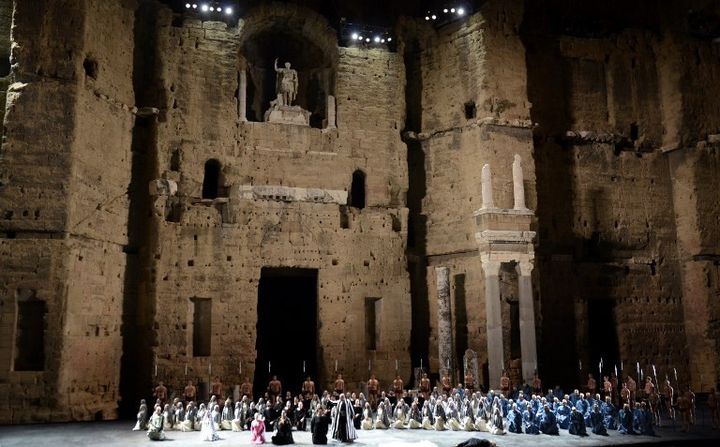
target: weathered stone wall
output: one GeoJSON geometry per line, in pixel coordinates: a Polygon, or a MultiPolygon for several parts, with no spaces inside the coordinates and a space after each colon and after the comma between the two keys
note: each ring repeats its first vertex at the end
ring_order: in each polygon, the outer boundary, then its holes
{"type": "MultiPolygon", "coordinates": [[[[486,362],[484,283],[475,234],[477,230],[473,213],[482,205],[481,182],[480,177],[482,166],[487,163],[491,166],[495,205],[501,208],[513,208],[512,160],[516,153],[523,158],[527,207],[536,209],[534,164],[532,152],[532,135],[529,127],[523,47],[517,31],[522,17],[522,2],[490,2],[466,20],[452,23],[435,30],[424,30],[423,42],[425,46],[421,54],[423,97],[422,129],[419,135],[425,155],[427,193],[422,203],[422,213],[427,216],[426,250],[429,268],[427,274],[429,297],[435,296],[434,273],[432,267],[438,265],[450,266],[450,276],[460,281],[451,283],[452,291],[455,365],[462,365],[461,353],[467,348],[477,351],[480,367],[486,362]],[[471,102],[475,104],[477,116],[465,116],[465,105],[471,102]]],[[[437,312],[434,299],[430,298],[430,365],[433,369],[443,366],[437,364],[437,312]]]]}
{"type": "MultiPolygon", "coordinates": [[[[243,360],[243,375],[252,376],[255,368],[255,333],[260,270],[268,265],[319,269],[318,363],[321,383],[331,383],[335,359],[349,384],[367,380],[367,361],[373,360],[373,370],[385,384],[391,381],[396,359],[407,380],[411,368],[408,354],[410,318],[405,252],[407,213],[404,207],[407,178],[404,146],[400,140],[404,107],[402,91],[404,75],[401,59],[392,52],[354,48],[337,48],[337,129],[329,130],[239,121],[234,91],[238,88],[238,60],[243,30],[253,31],[254,23],[243,23],[237,28],[227,28],[225,24],[187,20],[180,26],[173,26],[169,15],[162,18],[158,45],[167,105],[160,113],[157,133],[158,175],[178,181],[178,198],[182,210],[179,222],[164,221],[166,201],[161,197],[156,203],[157,249],[151,256],[152,282],[148,294],[156,315],[154,351],[162,377],[177,389],[185,379],[184,368],[187,362],[190,375],[204,381],[209,367],[227,383],[239,383],[238,361],[243,360]],[[348,191],[355,169],[366,172],[366,207],[361,210],[330,204],[240,198],[237,187],[241,185],[266,185],[348,191]],[[207,297],[213,301],[211,357],[195,357],[188,351],[190,303],[192,297],[207,297]],[[373,353],[365,349],[364,328],[365,297],[382,297],[378,347],[373,353]],[[199,202],[206,160],[213,158],[221,162],[221,195],[228,199],[199,202]],[[180,148],[180,171],[170,171],[172,155],[180,148]]],[[[324,25],[308,14],[309,27],[324,25]]],[[[273,19],[252,14],[255,19],[267,21],[273,19]]]]}
{"type": "MultiPolygon", "coordinates": [[[[134,2],[79,1],[75,2],[16,2],[12,55],[14,80],[8,98],[0,206],[3,214],[3,265],[18,267],[2,270],[3,325],[15,317],[17,290],[29,288],[36,291],[36,298],[46,302],[47,310],[44,338],[46,342],[44,369],[36,372],[14,372],[12,359],[3,348],[3,384],[8,384],[7,402],[2,407],[3,421],[25,421],[116,418],[121,347],[120,327],[123,299],[122,286],[125,262],[123,251],[127,222],[127,186],[129,179],[129,152],[134,118],[132,112],[132,36],[126,32],[133,24],[134,2]],[[46,20],[37,21],[38,8],[44,8],[46,20]],[[38,408],[37,412],[26,411],[28,407],[38,408]]],[[[8,341],[14,344],[14,325],[9,325],[8,341]]]]}

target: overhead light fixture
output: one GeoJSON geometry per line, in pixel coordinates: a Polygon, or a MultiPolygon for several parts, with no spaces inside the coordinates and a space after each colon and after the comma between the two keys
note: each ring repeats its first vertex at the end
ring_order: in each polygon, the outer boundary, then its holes
{"type": "Polygon", "coordinates": [[[465,10],[463,8],[459,8],[457,11],[457,13],[459,16],[463,16],[465,14],[465,10]]]}
{"type": "Polygon", "coordinates": [[[353,40],[358,40],[359,36],[357,33],[353,33],[351,37],[352,37],[353,40]]]}
{"type": "Polygon", "coordinates": [[[434,14],[431,16],[432,20],[436,20],[437,18],[438,17],[434,14]]]}
{"type": "Polygon", "coordinates": [[[206,4],[202,4],[200,9],[202,10],[200,11],[207,12],[209,10],[209,6],[206,4]]]}
{"type": "Polygon", "coordinates": [[[226,7],[225,10],[226,15],[232,15],[233,11],[234,10],[230,7],[226,7]]]}

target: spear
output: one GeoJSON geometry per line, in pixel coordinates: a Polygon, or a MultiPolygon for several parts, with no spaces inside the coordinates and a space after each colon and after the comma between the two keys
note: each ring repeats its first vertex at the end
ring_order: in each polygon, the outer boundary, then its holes
{"type": "Polygon", "coordinates": [[[655,365],[653,363],[652,367],[653,371],[653,375],[655,379],[655,386],[658,387],[659,387],[659,383],[657,377],[655,365]]]}

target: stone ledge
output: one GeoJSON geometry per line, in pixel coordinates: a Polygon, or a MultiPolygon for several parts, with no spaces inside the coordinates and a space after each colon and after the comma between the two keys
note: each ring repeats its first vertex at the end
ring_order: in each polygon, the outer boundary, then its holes
{"type": "Polygon", "coordinates": [[[233,189],[232,196],[237,197],[242,200],[265,200],[291,202],[304,202],[347,205],[348,195],[347,191],[341,190],[332,190],[316,188],[307,188],[291,187],[276,185],[265,186],[245,185],[240,185],[233,189]]]}

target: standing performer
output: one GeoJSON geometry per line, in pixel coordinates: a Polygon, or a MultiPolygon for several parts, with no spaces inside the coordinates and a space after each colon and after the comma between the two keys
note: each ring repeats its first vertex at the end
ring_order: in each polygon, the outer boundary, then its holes
{"type": "Polygon", "coordinates": [[[534,375],[532,383],[533,392],[538,395],[541,395],[542,391],[542,382],[537,372],[534,375]]]}
{"type": "Polygon", "coordinates": [[[240,394],[241,398],[246,396],[250,401],[253,401],[252,384],[249,379],[248,377],[245,377],[243,382],[240,387],[240,394]]]}
{"type": "Polygon", "coordinates": [[[305,405],[307,406],[309,402],[315,394],[315,385],[310,376],[307,376],[306,380],[303,382],[302,389],[302,394],[303,398],[306,402],[305,405]]]}
{"type": "Polygon", "coordinates": [[[452,392],[452,387],[450,379],[447,373],[446,373],[442,376],[441,380],[441,384],[442,390],[445,395],[445,396],[450,397],[452,392]]]}
{"type": "Polygon", "coordinates": [[[344,394],[341,394],[338,401],[332,402],[338,405],[333,414],[332,427],[332,438],[342,442],[351,442],[358,438],[353,423],[354,410],[350,401],[346,399],[344,394]]]}
{"type": "Polygon", "coordinates": [[[345,382],[343,379],[341,374],[338,374],[336,379],[334,383],[334,389],[337,396],[341,395],[339,394],[344,394],[345,390],[345,382]]]}
{"type": "Polygon", "coordinates": [[[610,380],[609,376],[604,376],[603,379],[603,392],[605,397],[610,396],[612,396],[613,390],[613,385],[611,381],[610,380]]]}
{"type": "Polygon", "coordinates": [[[637,385],[635,381],[632,377],[628,375],[626,379],[626,384],[629,391],[629,399],[630,407],[632,408],[636,399],[637,385]]]}
{"type": "Polygon", "coordinates": [[[669,378],[666,378],[665,383],[663,387],[661,399],[664,406],[667,411],[668,416],[671,420],[675,420],[675,413],[673,405],[674,393],[674,389],[671,385],[669,378]]]}
{"type": "Polygon", "coordinates": [[[427,373],[423,373],[422,376],[420,380],[420,388],[419,390],[424,402],[425,401],[428,400],[430,393],[430,381],[428,377],[427,378],[427,373]]]}
{"type": "Polygon", "coordinates": [[[510,380],[509,378],[506,370],[502,370],[502,375],[500,379],[500,386],[501,394],[502,394],[507,397],[509,396],[510,384],[510,380]]]}
{"type": "Polygon", "coordinates": [[[591,393],[591,395],[592,395],[596,394],[597,390],[597,384],[595,379],[592,373],[588,373],[587,387],[587,391],[591,393]]]}
{"type": "Polygon", "coordinates": [[[379,387],[379,383],[374,374],[372,374],[367,384],[368,394],[368,399],[370,403],[372,408],[376,408],[377,404],[377,399],[379,387]]]}
{"type": "Polygon", "coordinates": [[[319,406],[311,421],[312,443],[323,445],[327,444],[327,435],[329,426],[331,421],[329,416],[326,413],[324,406],[319,406]]]}
{"type": "Polygon", "coordinates": [[[187,385],[184,389],[184,399],[186,403],[192,402],[196,400],[196,387],[194,386],[192,381],[188,381],[187,385]]]}
{"type": "Polygon", "coordinates": [[[282,395],[282,385],[279,379],[274,375],[268,385],[267,389],[269,398],[269,402],[274,403],[276,402],[277,397],[282,395]]]}
{"type": "Polygon", "coordinates": [[[404,385],[403,381],[400,376],[398,374],[393,382],[393,392],[397,401],[399,401],[403,399],[404,393],[404,385]]]}
{"type": "Polygon", "coordinates": [[[157,386],[155,387],[154,392],[154,397],[158,400],[160,405],[162,406],[166,403],[167,397],[167,389],[164,385],[163,381],[159,381],[157,386]]]}
{"type": "Polygon", "coordinates": [[[475,392],[475,379],[471,371],[467,370],[465,376],[465,387],[470,395],[475,392]]]}

